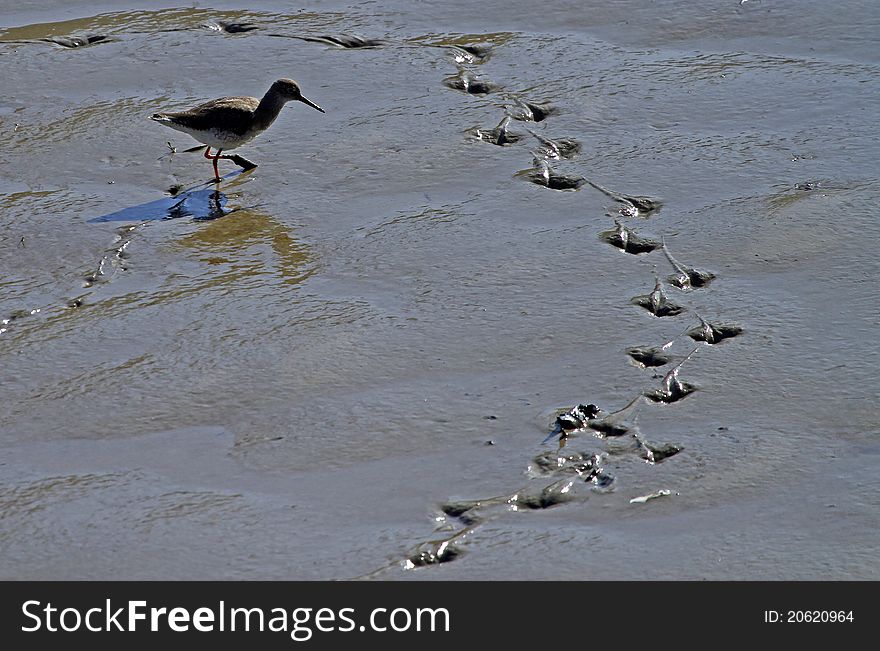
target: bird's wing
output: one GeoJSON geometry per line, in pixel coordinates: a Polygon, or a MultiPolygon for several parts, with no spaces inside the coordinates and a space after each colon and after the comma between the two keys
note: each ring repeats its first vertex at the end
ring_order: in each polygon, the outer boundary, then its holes
{"type": "Polygon", "coordinates": [[[164,114],[187,127],[198,130],[207,130],[215,127],[219,124],[227,125],[234,130],[234,125],[242,124],[242,131],[246,129],[259,103],[259,99],[252,97],[225,97],[206,102],[187,111],[164,114]]]}

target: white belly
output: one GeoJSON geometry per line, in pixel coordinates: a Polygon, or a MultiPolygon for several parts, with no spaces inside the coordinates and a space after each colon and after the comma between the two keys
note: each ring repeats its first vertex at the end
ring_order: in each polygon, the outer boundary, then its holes
{"type": "Polygon", "coordinates": [[[254,139],[259,132],[249,131],[242,135],[231,132],[227,132],[215,129],[202,131],[188,128],[168,122],[166,122],[167,125],[176,130],[186,133],[198,141],[215,149],[230,150],[241,146],[254,139]]]}

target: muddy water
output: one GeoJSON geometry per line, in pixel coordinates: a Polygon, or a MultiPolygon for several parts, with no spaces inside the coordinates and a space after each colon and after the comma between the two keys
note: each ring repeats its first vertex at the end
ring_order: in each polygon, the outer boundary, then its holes
{"type": "Polygon", "coordinates": [[[878,363],[876,298],[880,147],[877,140],[880,10],[869,0],[798,5],[759,1],[574,3],[317,3],[294,10],[281,1],[170,10],[154,2],[25,2],[0,12],[0,132],[0,383],[0,574],[5,578],[826,578],[877,578],[878,363]],[[271,129],[239,152],[260,166],[244,174],[224,160],[220,188],[205,184],[213,172],[188,137],[149,121],[148,115],[228,94],[260,95],[278,77],[293,77],[326,114],[289,104],[271,129]],[[609,422],[627,425],[620,436],[587,427],[547,439],[559,411],[593,402],[609,415],[651,391],[609,422]],[[683,291],[669,282],[676,271],[661,249],[621,246],[620,234],[665,245],[679,265],[716,275],[706,286],[683,291]],[[670,343],[671,365],[641,369],[625,351],[670,343]],[[682,333],[702,324],[741,327],[742,334],[712,345],[682,333]],[[473,135],[498,125],[507,112],[513,141],[496,144],[473,135]],[[678,316],[649,308],[658,282],[666,300],[685,308],[678,316]],[[545,140],[578,140],[580,152],[554,158],[545,140]],[[659,210],[643,210],[620,196],[660,200],[659,210]],[[646,450],[681,450],[650,464],[646,450]],[[219,28],[221,21],[258,27],[231,33],[219,28]],[[674,381],[696,390],[681,398],[674,381]]]}

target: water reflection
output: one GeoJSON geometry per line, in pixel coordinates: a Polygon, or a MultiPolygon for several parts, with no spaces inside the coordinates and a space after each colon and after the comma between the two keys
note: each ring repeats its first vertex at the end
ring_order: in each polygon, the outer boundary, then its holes
{"type": "Polygon", "coordinates": [[[210,188],[203,185],[191,187],[173,196],[130,207],[88,220],[88,223],[98,223],[122,221],[141,222],[189,217],[199,220],[213,220],[226,215],[235,210],[226,208],[227,197],[211,183],[210,188]]]}
{"type": "MultiPolygon", "coordinates": [[[[227,195],[211,184],[190,187],[176,195],[130,207],[91,219],[89,223],[128,222],[115,228],[115,238],[111,248],[105,250],[86,274],[79,279],[76,290],[57,302],[42,305],[31,314],[39,313],[39,318],[16,319],[15,327],[0,324],[4,340],[48,340],[74,333],[87,321],[104,322],[121,317],[132,309],[194,301],[211,304],[216,298],[217,289],[227,301],[231,287],[244,290],[243,297],[255,289],[294,289],[314,273],[313,256],[307,244],[299,241],[291,227],[256,208],[229,207],[227,195]],[[161,222],[179,217],[191,218],[175,228],[170,258],[165,257],[169,251],[152,248],[150,238],[140,237],[145,229],[167,227],[161,222]],[[183,267],[186,272],[164,272],[169,263],[183,267]]],[[[236,170],[223,178],[228,179],[243,174],[236,170]]],[[[285,301],[290,302],[291,294],[285,294],[285,301]]]]}
{"type": "Polygon", "coordinates": [[[274,266],[281,280],[284,284],[299,284],[313,271],[308,264],[311,257],[307,246],[294,238],[286,226],[265,213],[242,209],[233,218],[214,221],[201,227],[177,241],[180,246],[203,254],[202,261],[213,265],[229,263],[236,259],[238,263],[231,266],[230,273],[239,274],[263,273],[274,266]],[[269,245],[276,257],[273,265],[261,255],[259,260],[253,260],[259,269],[251,269],[246,260],[242,259],[241,250],[248,248],[256,250],[265,243],[269,245]]]}

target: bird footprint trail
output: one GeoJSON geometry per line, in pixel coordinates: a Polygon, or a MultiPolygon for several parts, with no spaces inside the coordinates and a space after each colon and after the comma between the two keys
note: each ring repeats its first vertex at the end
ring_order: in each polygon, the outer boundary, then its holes
{"type": "MultiPolygon", "coordinates": [[[[677,443],[650,443],[639,430],[637,419],[642,405],[665,405],[669,407],[698,391],[698,386],[680,378],[683,367],[698,352],[696,347],[663,376],[659,386],[644,389],[617,411],[608,413],[591,402],[558,411],[543,445],[556,440],[557,450],[538,453],[524,470],[530,481],[521,490],[505,495],[468,500],[457,500],[442,504],[435,520],[444,536],[421,544],[409,553],[370,574],[370,578],[396,567],[410,570],[447,563],[462,557],[469,539],[478,538],[480,525],[511,511],[541,510],[586,501],[585,489],[597,494],[618,489],[623,481],[606,469],[610,458],[631,453],[651,465],[667,462],[685,449],[677,443]],[[581,436],[607,447],[603,450],[565,451],[567,446],[581,436]]],[[[717,277],[714,273],[685,265],[673,256],[664,239],[658,240],[640,235],[620,219],[651,216],[661,210],[664,202],[651,196],[620,194],[584,177],[559,174],[551,168],[550,161],[574,158],[581,152],[581,143],[570,136],[552,139],[527,129],[539,144],[533,153],[533,167],[515,174],[538,185],[555,190],[576,190],[587,184],[619,203],[613,229],[598,232],[598,239],[634,257],[661,251],[674,272],[666,278],[669,286],[683,292],[706,287],[717,277]]],[[[676,360],[668,350],[683,334],[710,346],[743,333],[741,326],[708,322],[697,315],[701,325],[689,328],[662,346],[635,346],[625,349],[630,361],[640,369],[663,367],[676,360]]],[[[510,119],[540,123],[558,111],[552,104],[528,102],[514,95],[501,121],[492,129],[473,128],[467,132],[477,140],[500,147],[521,141],[521,135],[511,132],[510,119]]],[[[652,292],[634,297],[631,302],[659,318],[676,317],[689,309],[670,298],[657,274],[652,292]]],[[[444,85],[469,94],[484,94],[501,88],[460,67],[458,73],[443,80],[444,85]]],[[[676,494],[665,488],[630,498],[630,504],[639,505],[676,494]]],[[[481,63],[486,60],[455,55],[456,63],[481,63]]],[[[458,54],[467,53],[467,48],[458,48],[458,54]]]]}

